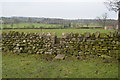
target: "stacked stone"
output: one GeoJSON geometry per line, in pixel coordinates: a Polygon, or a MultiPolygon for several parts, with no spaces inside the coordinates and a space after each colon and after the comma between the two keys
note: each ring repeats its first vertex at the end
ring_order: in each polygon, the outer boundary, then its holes
{"type": "Polygon", "coordinates": [[[106,55],[114,57],[118,57],[118,53],[120,49],[120,47],[118,37],[118,33],[117,31],[113,32],[108,33],[110,34],[97,32],[95,33],[91,33],[87,32],[83,34],[73,33],[62,33],[62,37],[61,38],[57,38],[55,34],[55,33],[36,33],[28,33],[11,31],[7,33],[3,32],[2,35],[2,51],[7,52],[22,53],[39,54],[50,54],[55,55],[59,54],[74,55],[106,55]]]}
{"type": "Polygon", "coordinates": [[[90,54],[95,55],[106,55],[114,57],[117,57],[118,55],[118,51],[120,50],[119,47],[120,47],[119,45],[118,36],[118,32],[110,32],[109,34],[103,33],[98,32],[90,34],[90,33],[87,32],[83,34],[71,33],[68,34],[68,33],[62,35],[62,38],[61,43],[64,47],[65,49],[63,50],[67,51],[66,54],[79,55],[83,54],[83,55],[85,54],[92,55],[90,54]]]}
{"type": "Polygon", "coordinates": [[[31,53],[36,53],[40,54],[41,52],[41,54],[50,49],[51,48],[52,48],[53,43],[54,45],[55,40],[53,39],[54,35],[51,33],[40,33],[42,34],[34,33],[25,33],[23,32],[21,33],[13,31],[11,31],[7,33],[3,32],[2,35],[2,40],[3,44],[2,45],[2,49],[4,52],[8,52],[21,53],[29,53],[33,54],[31,53]]]}

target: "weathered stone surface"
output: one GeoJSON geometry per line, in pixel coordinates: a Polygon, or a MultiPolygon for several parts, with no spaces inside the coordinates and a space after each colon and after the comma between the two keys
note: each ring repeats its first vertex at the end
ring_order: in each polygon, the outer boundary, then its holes
{"type": "Polygon", "coordinates": [[[106,55],[102,55],[99,57],[106,58],[111,58],[111,57],[106,55]]]}
{"type": "Polygon", "coordinates": [[[63,54],[58,54],[55,58],[55,59],[59,59],[63,60],[65,57],[65,55],[63,54]]]}
{"type": "Polygon", "coordinates": [[[100,38],[109,38],[107,34],[103,33],[101,33],[100,36],[100,38]]]}
{"type": "Polygon", "coordinates": [[[99,38],[100,34],[100,32],[98,30],[95,34],[95,37],[98,38],[99,38]]]}
{"type": "Polygon", "coordinates": [[[64,33],[62,34],[62,38],[57,38],[55,34],[56,33],[27,33],[21,32],[23,33],[12,31],[5,33],[4,31],[2,34],[2,51],[5,52],[21,53],[38,54],[47,54],[56,55],[62,53],[66,55],[77,55],[83,53],[86,55],[103,55],[103,54],[108,56],[117,57],[116,51],[120,49],[119,42],[117,35],[117,32],[113,32],[110,34],[103,33],[97,32],[92,34],[88,33],[83,34],[73,33],[64,33]],[[80,52],[82,53],[79,53],[80,52]]]}
{"type": "Polygon", "coordinates": [[[84,36],[87,38],[89,38],[90,37],[90,33],[88,32],[86,32],[84,36]]]}

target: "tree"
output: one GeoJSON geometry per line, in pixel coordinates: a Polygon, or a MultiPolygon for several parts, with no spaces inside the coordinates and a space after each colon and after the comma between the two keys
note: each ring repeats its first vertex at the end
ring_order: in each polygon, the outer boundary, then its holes
{"type": "Polygon", "coordinates": [[[16,23],[17,29],[19,27],[19,23],[20,23],[19,19],[15,18],[14,21],[15,25],[16,23]]]}
{"type": "Polygon", "coordinates": [[[11,27],[12,29],[14,24],[12,23],[11,23],[11,27]]]}
{"type": "Polygon", "coordinates": [[[103,26],[103,29],[106,25],[106,23],[108,16],[108,15],[109,14],[105,13],[100,17],[97,17],[98,23],[103,26]]]}
{"type": "Polygon", "coordinates": [[[118,31],[120,36],[120,0],[109,0],[106,2],[105,3],[107,7],[111,12],[111,10],[117,12],[118,12],[118,31]]]}
{"type": "Polygon", "coordinates": [[[90,22],[85,22],[85,25],[88,27],[90,24],[90,22]]]}
{"type": "Polygon", "coordinates": [[[68,28],[71,27],[71,23],[64,23],[64,28],[68,28]]]}
{"type": "Polygon", "coordinates": [[[29,28],[33,28],[32,23],[32,18],[28,17],[30,18],[28,18],[29,28]]]}
{"type": "Polygon", "coordinates": [[[42,34],[42,30],[43,26],[40,26],[41,32],[42,34]]]}

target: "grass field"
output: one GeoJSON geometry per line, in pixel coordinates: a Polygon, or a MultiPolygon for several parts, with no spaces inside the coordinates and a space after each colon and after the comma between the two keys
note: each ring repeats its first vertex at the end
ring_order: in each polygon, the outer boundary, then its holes
{"type": "Polygon", "coordinates": [[[5,28],[25,28],[33,26],[36,28],[42,27],[49,28],[60,28],[58,27],[63,28],[63,25],[59,25],[51,24],[47,24],[33,23],[20,23],[18,24],[12,24],[14,25],[8,24],[3,24],[2,27],[5,28]]]}
{"type": "MultiPolygon", "coordinates": [[[[93,33],[97,31],[100,31],[102,33],[107,33],[111,31],[116,31],[114,30],[110,30],[96,29],[42,29],[42,32],[55,32],[58,37],[59,37],[63,34],[61,33],[67,33],[71,32],[76,33],[83,33],[88,32],[93,33]]],[[[26,32],[35,32],[40,33],[41,31],[41,29],[6,29],[1,31],[5,32],[12,31],[26,32]]]]}
{"type": "MultiPolygon", "coordinates": [[[[34,23],[20,23],[16,24],[3,24],[2,27],[5,28],[25,28],[29,27],[29,29],[32,25],[33,26],[36,28],[44,27],[45,28],[63,28],[64,26],[65,25],[53,24],[48,24],[34,23]]],[[[79,26],[84,25],[81,27],[101,27],[97,24],[88,25],[88,26],[82,23],[77,23],[73,26],[76,27],[74,26],[79,26]]]]}
{"type": "MultiPolygon", "coordinates": [[[[107,59],[103,59],[98,57],[94,58],[88,57],[84,60],[78,60],[74,57],[71,58],[67,60],[58,60],[48,61],[45,59],[43,58],[49,57],[45,55],[31,54],[32,55],[25,54],[21,54],[19,55],[10,53],[4,54],[6,53],[2,53],[2,77],[5,78],[117,78],[118,76],[118,64],[117,60],[111,59],[108,60],[108,63],[104,63],[104,61],[107,59]]],[[[107,33],[110,31],[114,31],[116,30],[112,30],[94,29],[43,29],[42,32],[55,32],[59,38],[63,32],[66,33],[72,32],[77,33],[81,33],[88,32],[92,33],[98,31],[99,31],[102,33],[107,33]]],[[[12,31],[27,32],[37,32],[37,33],[41,32],[41,29],[7,29],[5,30],[1,30],[4,32],[12,31]]]]}
{"type": "Polygon", "coordinates": [[[31,54],[33,55],[22,54],[18,55],[14,54],[3,54],[2,57],[2,73],[3,71],[2,77],[5,78],[118,78],[118,65],[117,61],[113,59],[109,60],[110,61],[112,62],[108,63],[103,63],[104,60],[100,58],[92,58],[88,57],[84,60],[77,60],[77,59],[73,57],[71,60],[71,58],[67,60],[60,60],[48,61],[44,59],[45,55],[43,56],[44,55],[31,54]]]}

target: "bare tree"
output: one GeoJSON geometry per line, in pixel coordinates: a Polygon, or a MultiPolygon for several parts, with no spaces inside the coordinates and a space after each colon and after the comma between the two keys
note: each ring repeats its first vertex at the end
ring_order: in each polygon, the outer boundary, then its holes
{"type": "Polygon", "coordinates": [[[103,26],[103,29],[106,25],[106,23],[108,16],[108,15],[109,14],[105,13],[100,17],[97,17],[98,23],[103,26]]]}
{"type": "Polygon", "coordinates": [[[117,12],[118,12],[118,30],[120,35],[120,0],[109,0],[106,2],[105,3],[107,7],[111,12],[111,10],[117,12]]]}

